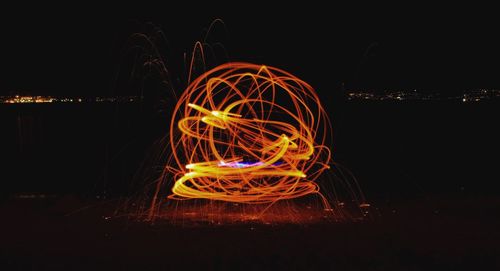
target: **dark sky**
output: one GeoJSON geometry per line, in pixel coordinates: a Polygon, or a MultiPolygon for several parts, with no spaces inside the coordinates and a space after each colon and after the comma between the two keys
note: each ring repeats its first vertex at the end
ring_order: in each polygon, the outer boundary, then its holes
{"type": "MultiPolygon", "coordinates": [[[[331,8],[319,5],[302,6],[248,3],[248,5],[200,6],[189,4],[185,7],[169,6],[166,0],[161,5],[145,4],[85,7],[53,6],[29,6],[6,9],[0,25],[2,40],[0,47],[2,77],[0,81],[0,95],[19,91],[37,94],[76,95],[106,95],[116,88],[115,78],[123,63],[122,52],[128,37],[135,32],[149,29],[145,26],[149,21],[163,29],[169,46],[163,48],[168,57],[182,59],[183,52],[190,52],[195,41],[203,37],[203,30],[216,18],[224,20],[228,35],[216,35],[224,44],[233,60],[249,61],[276,66],[290,71],[318,88],[326,89],[344,82],[352,88],[414,88],[458,92],[470,88],[500,88],[500,43],[497,38],[500,24],[497,17],[485,8],[460,7],[395,7],[367,6],[331,8]]],[[[180,73],[183,69],[178,61],[171,61],[169,68],[180,73]]]]}

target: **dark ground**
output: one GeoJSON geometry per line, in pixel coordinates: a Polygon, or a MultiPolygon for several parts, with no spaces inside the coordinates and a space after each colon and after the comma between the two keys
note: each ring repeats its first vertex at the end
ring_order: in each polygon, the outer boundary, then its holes
{"type": "Polygon", "coordinates": [[[86,203],[75,197],[68,196],[63,198],[40,200],[35,199],[13,200],[3,203],[0,208],[3,217],[0,232],[0,262],[3,270],[182,270],[390,270],[497,270],[500,266],[500,250],[498,246],[500,221],[498,214],[500,203],[499,199],[446,199],[403,202],[394,205],[380,204],[373,220],[355,223],[299,225],[270,225],[248,224],[244,225],[180,227],[160,223],[155,225],[111,217],[115,205],[109,201],[86,203]]]}

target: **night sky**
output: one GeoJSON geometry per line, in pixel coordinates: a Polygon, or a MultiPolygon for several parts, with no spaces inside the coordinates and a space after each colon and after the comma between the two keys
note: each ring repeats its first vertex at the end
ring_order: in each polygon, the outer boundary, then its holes
{"type": "Polygon", "coordinates": [[[195,41],[203,38],[204,31],[214,19],[220,18],[226,23],[227,35],[219,27],[213,41],[221,41],[232,60],[254,62],[280,67],[290,71],[309,82],[318,89],[335,89],[344,81],[349,88],[378,89],[417,89],[456,93],[472,88],[498,88],[500,84],[499,72],[500,42],[496,39],[498,26],[496,17],[484,11],[469,7],[395,7],[369,6],[328,8],[324,6],[278,5],[251,3],[244,7],[235,4],[223,6],[198,6],[194,4],[183,7],[170,6],[165,2],[160,5],[147,4],[84,7],[56,6],[29,6],[5,9],[9,16],[2,16],[0,26],[2,41],[0,46],[2,78],[0,82],[0,95],[20,93],[62,95],[108,95],[116,91],[115,77],[123,64],[123,51],[127,46],[127,38],[134,33],[147,31],[149,22],[165,31],[168,47],[162,47],[169,62],[167,66],[176,77],[186,71],[182,64],[183,53],[190,52],[195,41]]]}

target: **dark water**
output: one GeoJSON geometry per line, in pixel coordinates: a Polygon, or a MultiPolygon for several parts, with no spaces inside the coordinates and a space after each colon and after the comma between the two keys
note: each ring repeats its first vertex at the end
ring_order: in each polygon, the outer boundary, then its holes
{"type": "Polygon", "coordinates": [[[498,194],[499,185],[495,180],[499,176],[497,170],[500,135],[498,124],[500,109],[498,100],[478,103],[446,102],[375,102],[370,104],[360,103],[348,103],[337,127],[337,160],[349,167],[357,175],[362,186],[374,198],[427,197],[440,194],[457,195],[498,194]]]}
{"type": "MultiPolygon", "coordinates": [[[[331,107],[334,130],[334,159],[348,168],[356,175],[362,188],[369,199],[382,200],[452,196],[498,195],[498,155],[500,148],[500,134],[497,130],[500,107],[500,101],[488,101],[473,103],[464,103],[457,101],[413,101],[387,102],[345,101],[331,107]]],[[[78,104],[56,104],[0,105],[0,114],[2,129],[0,145],[3,164],[1,175],[3,197],[18,193],[33,192],[60,194],[77,194],[90,197],[123,195],[131,192],[130,181],[155,142],[168,128],[168,116],[138,103],[119,104],[109,103],[82,103],[78,104]]]]}

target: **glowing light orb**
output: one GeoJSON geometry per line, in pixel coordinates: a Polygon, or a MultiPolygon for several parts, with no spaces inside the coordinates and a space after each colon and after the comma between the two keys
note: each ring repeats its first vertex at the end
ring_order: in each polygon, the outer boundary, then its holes
{"type": "Polygon", "coordinates": [[[323,171],[329,168],[330,150],[324,144],[330,132],[330,124],[319,99],[314,90],[310,85],[291,74],[277,68],[247,63],[228,63],[219,66],[201,75],[188,86],[175,107],[170,128],[170,141],[174,163],[175,182],[172,189],[171,199],[193,199],[198,198],[243,203],[271,203],[279,200],[296,198],[310,194],[319,194],[319,187],[315,181],[323,171]]]}

